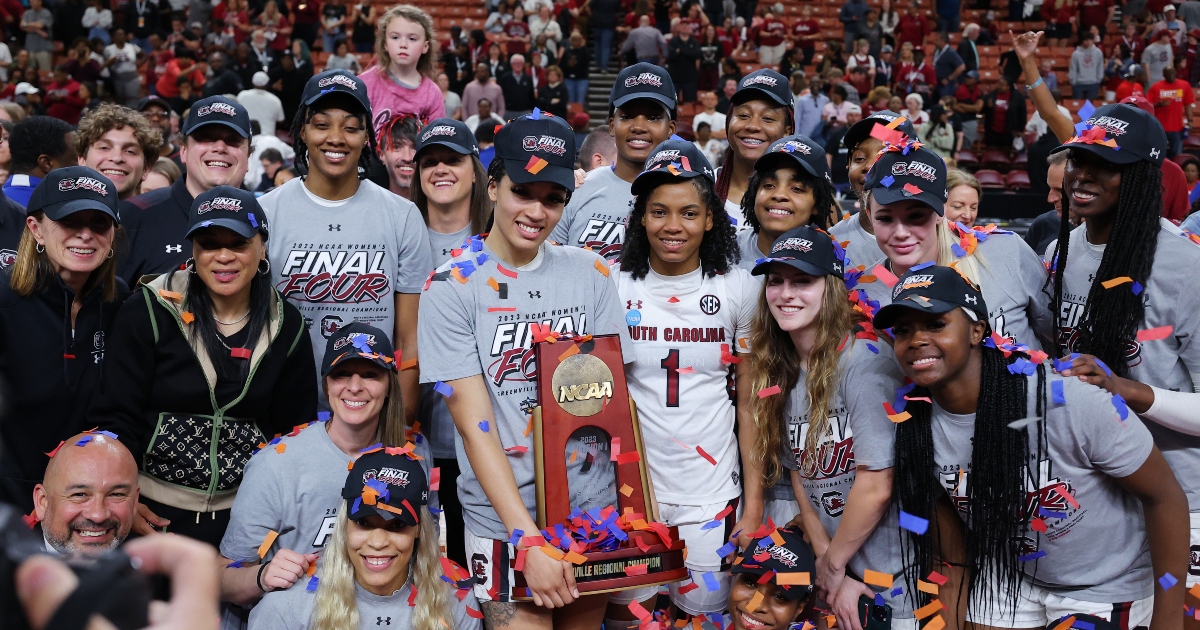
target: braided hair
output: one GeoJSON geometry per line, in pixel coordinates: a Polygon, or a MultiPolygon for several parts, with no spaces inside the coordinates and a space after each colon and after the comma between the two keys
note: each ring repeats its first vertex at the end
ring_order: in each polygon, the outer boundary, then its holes
{"type": "Polygon", "coordinates": [[[360,154],[358,163],[359,179],[367,178],[379,161],[377,154],[378,146],[370,113],[365,109],[352,97],[340,94],[331,94],[311,105],[301,104],[292,122],[291,132],[295,154],[294,163],[301,173],[307,174],[309,169],[308,148],[301,133],[304,128],[311,120],[314,115],[323,111],[327,108],[334,107],[343,109],[358,117],[367,131],[368,142],[360,154]]]}
{"type": "MultiPolygon", "coordinates": [[[[699,251],[700,260],[704,275],[709,277],[725,273],[740,260],[740,251],[736,239],[736,231],[729,219],[723,203],[719,201],[707,179],[699,176],[690,180],[699,194],[701,201],[712,217],[713,227],[704,234],[699,251]]],[[[645,278],[650,268],[650,246],[645,227],[642,223],[651,193],[638,195],[627,222],[625,238],[619,261],[621,271],[630,271],[635,281],[645,278]]],[[[664,184],[669,181],[662,177],[664,184]]]]}
{"type": "MultiPolygon", "coordinates": [[[[966,563],[979,576],[997,576],[1000,594],[1015,602],[1021,571],[1019,556],[1023,554],[1021,542],[1027,535],[1028,508],[1026,490],[1026,467],[1030,458],[1028,426],[1017,429],[1009,428],[1008,424],[1027,417],[1027,378],[1023,373],[1012,374],[1007,370],[1010,362],[998,348],[981,347],[981,372],[967,496],[966,563]]],[[[900,510],[933,521],[936,499],[945,489],[935,462],[931,415],[932,404],[918,399],[930,397],[927,389],[918,387],[910,394],[906,409],[913,417],[897,425],[895,447],[896,459],[892,491],[900,510]]],[[[932,537],[906,532],[901,541],[903,556],[911,559],[905,569],[906,577],[914,583],[936,569],[933,558],[936,544],[932,537]]],[[[1043,421],[1037,423],[1037,460],[1042,459],[1044,437],[1046,373],[1043,363],[1037,367],[1037,398],[1035,414],[1043,421]]],[[[982,580],[976,579],[971,584],[969,601],[990,604],[994,595],[975,588],[982,580]]],[[[930,598],[923,593],[917,593],[918,604],[927,604],[930,598]]]]}
{"type": "MultiPolygon", "coordinates": [[[[826,179],[813,176],[801,168],[794,168],[798,178],[813,191],[814,203],[808,224],[827,231],[838,207],[836,201],[836,194],[831,183],[826,179]]],[[[765,178],[774,176],[775,171],[765,172],[756,170],[748,181],[746,192],[742,199],[741,208],[747,224],[755,234],[759,233],[761,225],[755,212],[756,196],[765,178]]]]}
{"type": "Polygon", "coordinates": [[[1070,352],[1092,354],[1107,364],[1117,376],[1128,377],[1130,369],[1126,357],[1146,314],[1143,297],[1128,290],[1106,290],[1101,283],[1125,275],[1143,286],[1147,284],[1155,258],[1162,205],[1162,175],[1159,166],[1144,160],[1123,167],[1117,205],[1113,211],[1113,225],[1101,262],[1091,285],[1083,311],[1074,327],[1074,334],[1063,326],[1063,279],[1068,260],[1071,226],[1068,212],[1062,212],[1057,244],[1052,258],[1053,304],[1056,316],[1054,328],[1058,356],[1070,352]]]}
{"type": "Polygon", "coordinates": [[[718,174],[714,187],[714,191],[716,196],[723,205],[727,199],[732,176],[733,149],[731,147],[726,149],[721,162],[724,166],[718,174]]]}

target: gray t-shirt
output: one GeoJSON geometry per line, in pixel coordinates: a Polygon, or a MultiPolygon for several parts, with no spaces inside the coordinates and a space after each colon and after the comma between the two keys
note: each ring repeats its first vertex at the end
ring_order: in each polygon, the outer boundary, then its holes
{"type": "MultiPolygon", "coordinates": [[[[267,215],[270,231],[268,250],[273,284],[306,318],[319,371],[328,336],[355,320],[368,323],[393,336],[395,328],[395,293],[418,293],[433,267],[426,227],[416,205],[367,180],[361,181],[357,193],[343,202],[323,200],[310,193],[299,177],[262,196],[259,201],[267,215]]],[[[322,408],[328,407],[322,397],[322,408]]]]}
{"type": "Polygon", "coordinates": [[[53,32],[52,27],[54,20],[53,15],[49,9],[44,8],[39,11],[28,9],[23,13],[21,21],[27,23],[39,22],[43,24],[47,33],[46,37],[36,33],[30,32],[25,33],[25,48],[31,52],[53,52],[53,32]]]}
{"type": "MultiPolygon", "coordinates": [[[[1050,305],[1051,297],[1050,288],[1046,286],[1047,272],[1038,255],[1017,235],[1010,233],[993,233],[985,240],[978,243],[976,255],[984,260],[979,264],[980,284],[988,310],[989,321],[996,334],[1028,346],[1033,350],[1040,350],[1051,338],[1053,322],[1050,305]]],[[[872,300],[878,301],[881,307],[891,303],[892,290],[880,280],[858,284],[872,300]]],[[[877,263],[890,268],[885,258],[867,264],[865,273],[870,274],[877,263]]]]}
{"type": "MultiPolygon", "coordinates": [[[[1145,317],[1139,329],[1172,326],[1172,333],[1164,339],[1131,345],[1128,356],[1131,379],[1151,386],[1175,391],[1194,392],[1200,384],[1200,293],[1195,290],[1196,274],[1200,267],[1200,248],[1190,242],[1180,229],[1163,218],[1159,232],[1154,263],[1145,291],[1145,317]]],[[[1084,225],[1072,230],[1064,281],[1060,345],[1068,352],[1075,352],[1075,328],[1083,312],[1087,297],[1104,253],[1105,246],[1088,244],[1084,225]]],[[[1186,435],[1152,422],[1146,424],[1188,497],[1191,512],[1200,512],[1200,437],[1186,435]]],[[[1126,283],[1109,290],[1132,290],[1126,283]]],[[[1052,255],[1055,241],[1046,251],[1052,255]]]]}
{"type": "MultiPolygon", "coordinates": [[[[527,446],[528,452],[509,451],[508,459],[524,504],[533,519],[535,506],[533,438],[525,434],[529,416],[538,404],[536,364],[530,323],[549,327],[553,332],[601,335],[619,334],[625,360],[632,360],[633,354],[613,279],[597,268],[605,264],[597,254],[575,247],[543,245],[536,258],[524,268],[510,269],[485,245],[480,243],[477,251],[466,250],[437,269],[421,299],[418,332],[422,383],[447,382],[482,374],[488,389],[496,422],[489,424],[505,448],[527,446]]],[[[458,487],[466,524],[476,536],[505,540],[510,536],[485,494],[456,435],[456,448],[461,474],[458,487]]]]}
{"type": "MultiPolygon", "coordinates": [[[[266,594],[250,614],[249,628],[253,630],[306,630],[310,627],[316,593],[307,589],[305,584],[299,583],[287,591],[276,591],[266,594]]],[[[355,607],[359,615],[358,630],[377,630],[384,628],[411,629],[414,609],[408,602],[412,587],[411,582],[390,596],[375,595],[355,584],[355,607]]],[[[452,618],[443,620],[451,630],[479,630],[483,628],[481,619],[471,617],[467,611],[468,607],[479,613],[479,603],[469,591],[461,601],[450,584],[439,583],[447,589],[452,618]]]]}
{"type": "Polygon", "coordinates": [[[747,271],[751,271],[755,265],[755,261],[766,256],[758,247],[758,233],[751,230],[744,230],[737,232],[736,236],[741,257],[737,266],[747,271]]]}
{"type": "Polygon", "coordinates": [[[631,184],[618,177],[612,168],[604,167],[589,171],[583,185],[574,192],[560,220],[551,233],[549,240],[576,247],[588,247],[612,263],[617,259],[624,239],[626,223],[634,205],[635,197],[631,191],[631,184]]]}
{"type": "MultiPolygon", "coordinates": [[[[434,458],[444,459],[455,457],[454,437],[456,432],[452,417],[445,403],[445,397],[433,390],[432,384],[422,384],[421,389],[421,398],[418,413],[423,433],[427,436],[434,458]]],[[[443,234],[428,228],[434,270],[450,259],[454,250],[461,248],[466,240],[471,234],[470,224],[454,234],[443,234]]]]}
{"type": "MultiPolygon", "coordinates": [[[[894,401],[896,388],[902,385],[904,376],[889,345],[881,340],[851,339],[840,355],[837,383],[828,402],[829,431],[820,444],[814,478],[803,477],[804,488],[828,534],[832,537],[837,531],[858,468],[875,471],[891,468],[894,463],[895,425],[888,418],[882,403],[894,401]]],[[[902,583],[903,564],[897,510],[893,505],[846,567],[861,579],[866,569],[893,574],[902,583]]],[[[810,403],[806,387],[806,374],[802,373],[795,388],[790,392],[786,414],[788,440],[783,461],[789,470],[804,470],[800,462],[808,435],[810,403]]],[[[912,604],[905,584],[904,592],[893,597],[890,590],[882,594],[897,617],[913,617],[912,604]]]]}
{"type": "MultiPolygon", "coordinates": [[[[1153,595],[1153,578],[1145,523],[1139,502],[1115,481],[1135,473],[1148,458],[1154,445],[1150,433],[1134,413],[1121,422],[1108,392],[1075,379],[1048,373],[1046,390],[1045,450],[1038,462],[1037,424],[1028,424],[1029,460],[1025,476],[1030,499],[1025,517],[1042,519],[1048,530],[1043,534],[1027,529],[1021,554],[1046,553],[1038,559],[1021,563],[1022,570],[1034,583],[1052,593],[1083,601],[1106,603],[1142,599],[1153,595]],[[1053,404],[1052,392],[1059,382],[1066,404],[1053,404]],[[1053,489],[1066,488],[1071,502],[1053,489]],[[1097,562],[1097,550],[1103,550],[1104,561],[1097,562]]],[[[937,473],[965,520],[971,480],[972,443],[975,432],[975,414],[953,415],[934,404],[932,426],[937,473]]],[[[1027,416],[1036,415],[1037,374],[1028,376],[1027,416]]]]}
{"type": "Polygon", "coordinates": [[[829,232],[840,242],[849,241],[849,245],[845,247],[848,260],[844,266],[848,269],[862,265],[870,266],[875,261],[884,258],[884,254],[880,248],[874,235],[866,231],[861,225],[860,218],[856,213],[840,221],[830,228],[829,232]]]}

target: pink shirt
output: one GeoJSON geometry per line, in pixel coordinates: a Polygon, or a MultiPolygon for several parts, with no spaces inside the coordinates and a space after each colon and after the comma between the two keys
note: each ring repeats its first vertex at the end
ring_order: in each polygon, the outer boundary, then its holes
{"type": "Polygon", "coordinates": [[[391,77],[379,71],[379,66],[372,65],[359,75],[366,85],[374,119],[374,125],[377,137],[384,125],[392,119],[404,115],[416,115],[425,122],[445,116],[444,101],[442,93],[434,81],[427,77],[423,77],[420,85],[415,89],[402,86],[391,77]]]}

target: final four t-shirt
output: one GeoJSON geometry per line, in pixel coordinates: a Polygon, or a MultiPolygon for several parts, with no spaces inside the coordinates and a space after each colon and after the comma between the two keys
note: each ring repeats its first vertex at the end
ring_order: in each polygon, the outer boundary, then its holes
{"type": "Polygon", "coordinates": [[[604,167],[589,171],[583,185],[572,194],[571,200],[563,211],[562,217],[548,239],[569,246],[590,248],[610,262],[615,262],[619,256],[624,239],[626,223],[634,205],[635,197],[631,191],[632,184],[618,177],[612,168],[604,167]]]}

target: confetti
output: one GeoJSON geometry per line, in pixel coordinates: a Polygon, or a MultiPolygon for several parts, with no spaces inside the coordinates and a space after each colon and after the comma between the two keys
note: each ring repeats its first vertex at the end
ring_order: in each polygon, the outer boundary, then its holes
{"type": "Polygon", "coordinates": [[[777,573],[775,576],[775,581],[777,585],[802,585],[807,586],[811,584],[811,580],[810,573],[806,572],[789,572],[787,573],[777,573]]]}
{"type": "Polygon", "coordinates": [[[479,428],[484,432],[489,432],[490,428],[490,424],[489,421],[485,420],[478,423],[479,428]]]}
{"type": "Polygon", "coordinates": [[[1008,427],[1015,430],[1020,430],[1040,420],[1040,418],[1036,416],[1032,416],[1008,423],[1008,427]]]}
{"type": "Polygon", "coordinates": [[[1063,381],[1054,381],[1051,385],[1053,402],[1056,404],[1061,405],[1065,404],[1065,398],[1063,381]]]}
{"type": "Polygon", "coordinates": [[[465,607],[467,615],[476,619],[483,619],[484,617],[483,613],[479,610],[475,609],[468,605],[465,607]]]}
{"type": "Polygon", "coordinates": [[[489,307],[487,312],[514,312],[517,310],[516,307],[489,307]]]}
{"type": "Polygon", "coordinates": [[[911,531],[919,535],[925,534],[928,528],[929,524],[928,520],[916,516],[903,511],[901,511],[899,517],[899,524],[901,528],[911,531]]]}
{"type": "Polygon", "coordinates": [[[774,385],[758,391],[757,394],[760,399],[779,394],[781,393],[781,387],[778,385],[774,385]]]}
{"type": "Polygon", "coordinates": [[[885,588],[892,588],[894,578],[892,574],[884,573],[866,569],[864,571],[863,582],[867,584],[878,586],[885,588]]]}
{"type": "Polygon", "coordinates": [[[1071,628],[1074,624],[1076,619],[1074,616],[1069,616],[1062,620],[1059,624],[1055,626],[1054,630],[1067,630],[1071,628]]]}
{"type": "Polygon", "coordinates": [[[537,174],[547,166],[550,164],[545,160],[535,155],[533,155],[524,167],[526,171],[532,174],[537,174]]]}
{"type": "Polygon", "coordinates": [[[1164,590],[1168,590],[1174,587],[1179,581],[1171,574],[1167,572],[1158,579],[1158,583],[1164,590]]]}
{"type": "Polygon", "coordinates": [[[620,489],[621,494],[626,497],[630,497],[633,492],[633,488],[627,484],[623,484],[620,489]]]}
{"type": "Polygon", "coordinates": [[[1141,342],[1165,339],[1171,335],[1173,331],[1173,326],[1163,326],[1159,327],[1153,328],[1138,331],[1136,337],[1137,341],[1141,342]]]}
{"type": "Polygon", "coordinates": [[[881,264],[877,264],[870,272],[880,281],[890,288],[894,287],[898,280],[898,278],[889,270],[881,264]]]}
{"type": "Polygon", "coordinates": [[[313,575],[310,579],[306,587],[306,591],[313,592],[317,590],[319,583],[319,578],[313,575]]]}
{"type": "Polygon", "coordinates": [[[440,487],[440,467],[434,467],[430,469],[429,482],[429,491],[437,491],[440,487]]]}
{"type": "Polygon", "coordinates": [[[195,317],[191,312],[187,311],[183,311],[181,314],[181,319],[184,324],[190,324],[194,321],[195,317]]]}
{"type": "Polygon", "coordinates": [[[279,534],[278,531],[270,530],[257,550],[257,554],[260,559],[264,558],[267,553],[276,540],[279,534]]]}
{"type": "Polygon", "coordinates": [[[1132,283],[1133,279],[1127,276],[1122,276],[1101,282],[1104,289],[1111,289],[1125,283],[1132,283]]]}
{"type": "Polygon", "coordinates": [[[917,186],[911,183],[907,183],[903,186],[902,190],[910,194],[915,195],[921,194],[922,190],[917,186]]]}
{"type": "Polygon", "coordinates": [[[180,293],[163,289],[158,292],[159,296],[171,301],[179,302],[182,300],[182,296],[180,293]]]}
{"type": "Polygon", "coordinates": [[[648,571],[648,565],[643,563],[644,564],[638,564],[625,567],[624,572],[629,576],[635,576],[646,575],[648,571]]]}
{"type": "Polygon", "coordinates": [[[944,618],[940,615],[937,616],[933,618],[926,624],[922,630],[941,630],[946,626],[944,618]]]}
{"type": "Polygon", "coordinates": [[[560,362],[580,352],[577,344],[571,344],[564,352],[559,355],[558,359],[560,362]]]}
{"type": "Polygon", "coordinates": [[[703,580],[707,589],[711,592],[718,592],[720,589],[720,585],[715,575],[711,573],[703,573],[703,580]]]}
{"type": "Polygon", "coordinates": [[[737,547],[732,541],[728,542],[717,550],[716,553],[718,557],[723,558],[737,551],[737,547]]]}
{"type": "Polygon", "coordinates": [[[947,583],[948,579],[947,577],[933,570],[928,577],[928,581],[943,587],[947,583]]]}
{"type": "Polygon", "coordinates": [[[610,272],[607,266],[599,259],[594,261],[595,268],[603,275],[608,278],[610,272]]]}
{"type": "Polygon", "coordinates": [[[914,612],[915,617],[919,620],[924,619],[940,612],[945,606],[938,600],[933,600],[931,603],[916,610],[914,612]]]}
{"type": "Polygon", "coordinates": [[[522,445],[520,446],[514,446],[506,448],[505,451],[507,453],[512,453],[523,454],[528,451],[528,447],[522,445]]]}
{"type": "Polygon", "coordinates": [[[934,595],[939,595],[939,590],[937,585],[923,580],[918,580],[917,587],[919,591],[934,595]]]}
{"type": "Polygon", "coordinates": [[[286,444],[282,443],[280,443],[275,445],[274,449],[276,452],[281,454],[285,452],[286,448],[286,444]]]}
{"type": "Polygon", "coordinates": [[[436,381],[433,386],[433,390],[441,394],[445,397],[448,398],[452,396],[454,391],[453,387],[441,381],[436,381]]]}
{"type": "Polygon", "coordinates": [[[651,613],[644,608],[641,603],[635,600],[628,604],[628,608],[635,617],[644,623],[644,622],[649,621],[652,617],[651,613]]]}
{"type": "Polygon", "coordinates": [[[250,359],[252,356],[252,351],[246,348],[234,348],[230,350],[230,354],[233,358],[244,359],[250,359]]]}
{"type": "Polygon", "coordinates": [[[912,417],[910,413],[906,411],[897,413],[890,402],[884,402],[882,404],[889,420],[895,423],[900,423],[906,421],[912,417]]]}
{"type": "Polygon", "coordinates": [[[699,454],[702,457],[706,460],[711,464],[715,466],[718,464],[715,459],[703,449],[698,445],[694,448],[699,454]]]}
{"type": "Polygon", "coordinates": [[[1039,559],[1047,555],[1044,550],[1040,550],[1029,554],[1018,557],[1019,562],[1027,562],[1039,559]]]}
{"type": "Polygon", "coordinates": [[[1122,421],[1126,420],[1129,414],[1129,410],[1125,399],[1119,394],[1113,394],[1111,400],[1113,405],[1122,421]]]}

